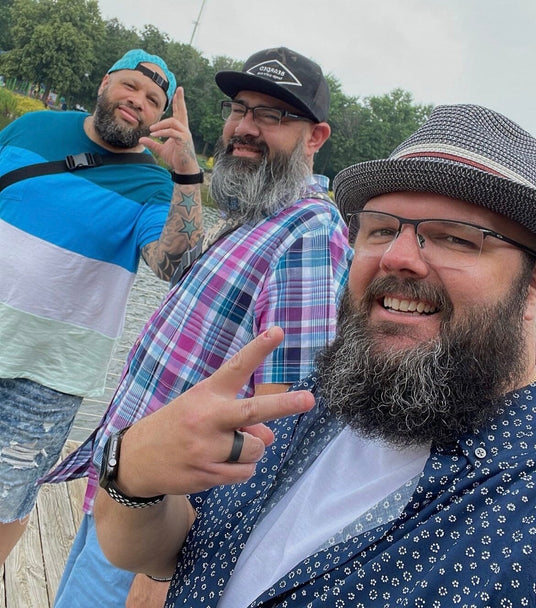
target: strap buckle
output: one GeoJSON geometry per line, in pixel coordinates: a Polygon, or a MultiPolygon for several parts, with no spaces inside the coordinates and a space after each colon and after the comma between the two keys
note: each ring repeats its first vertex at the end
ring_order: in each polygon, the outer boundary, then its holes
{"type": "Polygon", "coordinates": [[[98,166],[103,163],[102,162],[98,154],[86,153],[80,153],[73,155],[67,155],[65,159],[66,164],[69,171],[72,171],[83,168],[90,168],[98,166]]]}

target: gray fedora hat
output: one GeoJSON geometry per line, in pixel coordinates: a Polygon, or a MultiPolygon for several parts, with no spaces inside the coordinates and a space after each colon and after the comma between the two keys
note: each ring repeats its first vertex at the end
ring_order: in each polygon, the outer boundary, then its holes
{"type": "Polygon", "coordinates": [[[509,218],[536,234],[536,139],[511,120],[492,110],[476,105],[447,105],[436,107],[427,121],[386,159],[363,162],[344,169],[334,178],[334,196],[344,218],[362,209],[368,200],[381,194],[404,191],[431,192],[477,204],[509,218]]]}

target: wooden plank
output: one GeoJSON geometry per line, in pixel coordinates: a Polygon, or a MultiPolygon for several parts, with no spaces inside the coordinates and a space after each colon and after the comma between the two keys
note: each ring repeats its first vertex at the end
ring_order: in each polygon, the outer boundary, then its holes
{"type": "MultiPolygon", "coordinates": [[[[82,503],[87,482],[85,478],[66,483],[44,485],[39,492],[36,508],[32,512],[26,531],[6,561],[5,568],[0,568],[0,608],[50,608],[53,604],[54,599],[70,548],[82,516],[82,503]]],[[[79,444],[69,441],[65,447],[61,456],[64,457],[79,444]]]]}
{"type": "Polygon", "coordinates": [[[5,585],[5,569],[3,564],[1,567],[0,565],[0,608],[6,608],[5,585]]]}
{"type": "Polygon", "coordinates": [[[39,493],[37,508],[41,538],[42,553],[46,576],[46,581],[48,588],[48,593],[52,602],[55,596],[76,531],[74,525],[70,500],[66,484],[47,484],[42,487],[39,493]]]}
{"type": "Polygon", "coordinates": [[[21,539],[6,561],[5,568],[5,591],[7,608],[44,608],[49,606],[49,599],[42,556],[41,541],[37,512],[35,508],[32,513],[26,530],[21,539]]]}

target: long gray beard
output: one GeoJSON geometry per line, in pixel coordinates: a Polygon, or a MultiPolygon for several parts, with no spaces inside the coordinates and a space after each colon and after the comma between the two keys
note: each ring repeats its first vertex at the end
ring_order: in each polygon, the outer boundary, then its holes
{"type": "MultiPolygon", "coordinates": [[[[530,276],[524,271],[523,276],[518,277],[507,300],[493,307],[476,309],[456,323],[452,323],[452,309],[444,293],[440,289],[435,300],[428,298],[432,302],[442,301],[446,312],[439,337],[410,349],[382,351],[376,347],[384,335],[396,332],[396,324],[379,331],[368,324],[368,302],[392,280],[388,277],[371,285],[361,307],[353,306],[347,289],[340,309],[338,332],[335,340],[317,359],[320,378],[320,391],[334,413],[364,436],[379,439],[396,446],[421,445],[432,442],[445,446],[469,431],[486,426],[499,407],[497,398],[522,379],[524,368],[523,351],[524,347],[523,316],[530,276]]],[[[417,282],[412,291],[420,292],[417,282]]]]}
{"type": "Polygon", "coordinates": [[[98,96],[94,115],[94,127],[99,136],[108,144],[117,148],[128,149],[137,147],[140,137],[149,135],[150,131],[149,127],[141,123],[137,128],[132,128],[118,123],[114,115],[114,109],[118,106],[109,101],[105,88],[102,93],[98,96]]]}
{"type": "Polygon", "coordinates": [[[270,159],[266,145],[255,142],[256,147],[262,148],[263,156],[260,162],[250,159],[234,157],[230,152],[233,141],[241,140],[245,143],[250,143],[247,138],[232,138],[226,148],[220,138],[216,147],[214,168],[210,188],[212,197],[218,206],[226,215],[242,223],[257,223],[263,219],[293,204],[297,200],[303,197],[306,191],[307,180],[311,173],[310,168],[306,161],[302,141],[298,143],[290,154],[276,153],[270,159]]]}

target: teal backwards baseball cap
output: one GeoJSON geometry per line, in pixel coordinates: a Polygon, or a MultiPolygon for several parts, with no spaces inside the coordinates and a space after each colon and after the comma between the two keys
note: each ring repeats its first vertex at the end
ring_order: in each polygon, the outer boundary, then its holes
{"type": "Polygon", "coordinates": [[[119,60],[114,63],[107,73],[113,72],[126,69],[139,71],[152,80],[166,93],[167,102],[165,107],[167,108],[172,99],[176,89],[176,79],[173,73],[169,69],[163,59],[156,55],[152,55],[141,49],[133,49],[124,54],[119,60]],[[160,74],[142,64],[151,63],[160,67],[166,76],[167,80],[163,78],[160,74]]]}

